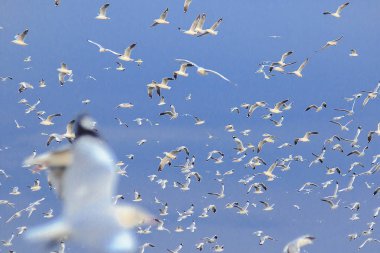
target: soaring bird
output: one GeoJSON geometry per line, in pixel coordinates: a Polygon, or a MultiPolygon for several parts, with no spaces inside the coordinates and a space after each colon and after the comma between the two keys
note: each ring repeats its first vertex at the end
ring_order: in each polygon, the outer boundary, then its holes
{"type": "Polygon", "coordinates": [[[108,20],[111,18],[107,17],[106,13],[108,8],[110,5],[111,4],[107,3],[105,4],[100,7],[98,15],[94,18],[100,20],[108,20]]]}
{"type": "Polygon", "coordinates": [[[349,5],[349,2],[347,2],[339,6],[335,12],[331,12],[327,11],[322,14],[326,15],[330,15],[334,17],[339,18],[342,16],[340,15],[342,11],[345,7],[349,5]]]}
{"type": "Polygon", "coordinates": [[[18,45],[25,46],[29,45],[28,44],[24,42],[25,38],[28,33],[29,30],[27,29],[25,30],[20,34],[18,34],[15,36],[15,40],[11,41],[14,43],[18,45]]]}
{"type": "Polygon", "coordinates": [[[166,20],[169,9],[167,7],[163,12],[158,19],[154,19],[154,21],[152,25],[150,26],[152,27],[156,26],[160,24],[169,24],[169,21],[166,20]]]}

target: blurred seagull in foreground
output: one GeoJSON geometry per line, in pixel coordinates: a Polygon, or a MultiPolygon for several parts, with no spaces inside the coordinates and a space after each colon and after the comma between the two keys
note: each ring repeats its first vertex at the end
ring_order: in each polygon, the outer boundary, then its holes
{"type": "Polygon", "coordinates": [[[284,247],[283,252],[284,253],[299,253],[301,252],[301,248],[310,244],[312,244],[315,239],[315,237],[308,235],[304,235],[290,242],[284,247]]]}
{"type": "Polygon", "coordinates": [[[96,249],[100,252],[134,252],[137,246],[135,239],[130,229],[137,225],[151,220],[150,215],[135,207],[125,205],[115,206],[112,201],[116,188],[116,177],[113,153],[102,139],[94,128],[94,121],[88,116],[84,115],[77,119],[76,133],[77,138],[72,146],[64,151],[46,153],[28,160],[28,164],[49,167],[49,175],[53,180],[53,188],[59,187],[59,192],[62,198],[63,204],[62,216],[54,222],[27,231],[27,238],[32,241],[39,242],[49,242],[68,238],[88,248],[96,249]]]}
{"type": "MultiPolygon", "coordinates": [[[[216,75],[228,82],[232,82],[230,80],[221,74],[213,70],[204,68],[192,62],[185,59],[176,59],[176,61],[184,62],[187,63],[191,64],[197,68],[197,73],[203,76],[206,75],[208,75],[208,73],[211,73],[216,75]]],[[[236,84],[235,85],[236,87],[236,84]]]]}

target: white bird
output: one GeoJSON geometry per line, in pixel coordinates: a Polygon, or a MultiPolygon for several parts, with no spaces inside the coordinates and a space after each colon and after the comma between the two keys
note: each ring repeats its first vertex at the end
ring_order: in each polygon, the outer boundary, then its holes
{"type": "Polygon", "coordinates": [[[224,198],[225,196],[224,191],[225,187],[224,189],[224,185],[222,182],[221,187],[221,191],[218,193],[209,193],[207,194],[215,196],[219,199],[224,198]]]}
{"type": "MultiPolygon", "coordinates": [[[[287,51],[289,52],[284,52],[286,53],[282,54],[281,58],[278,62],[274,62],[269,66],[279,66],[284,67],[282,66],[286,65],[285,61],[287,57],[293,53],[293,51],[287,51]]],[[[266,65],[262,65],[263,68],[266,65]]]]}
{"type": "Polygon", "coordinates": [[[316,112],[318,112],[322,110],[322,109],[327,107],[327,106],[326,102],[323,102],[320,106],[314,105],[315,104],[308,106],[305,110],[305,111],[309,111],[311,109],[315,109],[316,112]]]}
{"type": "Polygon", "coordinates": [[[179,30],[185,34],[193,36],[198,34],[198,31],[196,29],[201,18],[201,15],[198,15],[196,19],[193,22],[188,30],[184,30],[180,28],[178,28],[179,30]]]}
{"type": "Polygon", "coordinates": [[[302,247],[312,244],[315,239],[315,237],[308,235],[304,235],[290,242],[284,247],[283,252],[284,253],[300,253],[302,247]]]}
{"type": "Polygon", "coordinates": [[[335,204],[332,200],[328,199],[321,199],[321,201],[323,201],[329,204],[331,209],[336,209],[340,206],[339,205],[340,200],[338,200],[335,204]]]}
{"type": "Polygon", "coordinates": [[[335,46],[338,44],[338,40],[339,41],[344,37],[342,36],[338,38],[327,42],[326,43],[321,49],[322,50],[327,48],[331,46],[335,46]]]}
{"type": "Polygon", "coordinates": [[[186,77],[190,74],[186,73],[186,72],[187,67],[192,67],[193,65],[194,64],[187,63],[183,63],[180,65],[180,69],[176,71],[173,73],[174,79],[177,79],[177,76],[181,76],[186,77]]]}
{"type": "Polygon", "coordinates": [[[347,2],[339,6],[335,12],[329,12],[329,11],[322,13],[325,15],[330,15],[334,17],[339,18],[342,16],[340,15],[342,11],[345,7],[349,5],[349,2],[347,2]]]}
{"type": "Polygon", "coordinates": [[[377,129],[373,131],[371,131],[369,132],[367,137],[368,143],[371,142],[371,141],[373,137],[373,135],[375,135],[380,136],[380,121],[377,125],[377,129]]]}
{"type": "Polygon", "coordinates": [[[302,73],[301,73],[307,64],[309,60],[308,57],[299,67],[297,70],[290,72],[287,73],[289,74],[293,74],[300,78],[303,77],[302,73]]]}
{"type": "Polygon", "coordinates": [[[294,141],[294,143],[296,146],[298,142],[310,142],[310,136],[312,135],[316,135],[319,133],[314,131],[308,131],[310,132],[306,132],[304,136],[300,138],[296,138],[294,141]]]}
{"type": "Polygon", "coordinates": [[[270,205],[270,204],[264,201],[258,201],[264,205],[264,206],[263,210],[266,211],[271,211],[275,208],[273,208],[275,204],[270,205]]]}
{"type": "Polygon", "coordinates": [[[141,222],[151,220],[150,215],[143,218],[142,210],[129,206],[113,205],[112,200],[116,186],[115,159],[113,153],[99,137],[99,133],[94,129],[93,120],[87,116],[82,116],[77,119],[76,140],[67,152],[70,158],[61,160],[59,164],[57,158],[53,159],[52,154],[45,154],[35,158],[29,163],[49,166],[49,162],[57,162],[61,168],[60,173],[50,174],[56,184],[61,186],[59,190],[63,201],[63,207],[62,216],[51,223],[28,231],[27,238],[34,241],[47,242],[68,237],[72,240],[78,242],[86,248],[100,250],[104,252],[133,252],[136,248],[135,239],[132,232],[128,230],[141,222]],[[86,175],[85,179],[78,175],[86,175]],[[99,227],[103,229],[93,229],[99,227]]]}
{"type": "Polygon", "coordinates": [[[167,7],[163,12],[158,19],[154,19],[154,21],[152,25],[150,26],[153,27],[160,24],[168,24],[170,23],[166,20],[169,9],[167,7]]]}
{"type": "Polygon", "coordinates": [[[343,131],[349,131],[349,128],[347,126],[352,122],[354,121],[352,120],[349,121],[345,124],[344,125],[339,122],[335,121],[329,121],[332,123],[340,126],[342,132],[343,131]]]}
{"type": "Polygon", "coordinates": [[[267,108],[271,113],[278,114],[284,112],[281,110],[282,108],[286,103],[286,102],[290,101],[287,99],[282,101],[281,101],[275,104],[274,108],[267,108]]]}
{"type": "Polygon", "coordinates": [[[177,246],[178,247],[172,250],[167,249],[168,252],[173,253],[179,253],[183,246],[183,244],[181,243],[177,246]]]}
{"type": "Polygon", "coordinates": [[[349,56],[351,57],[355,57],[359,56],[359,53],[358,55],[357,50],[353,49],[351,49],[350,52],[349,56]]]}
{"type": "Polygon", "coordinates": [[[20,129],[21,128],[25,128],[25,126],[21,125],[16,121],[18,120],[14,120],[15,124],[16,124],[16,128],[20,129]]]}
{"type": "Polygon", "coordinates": [[[216,75],[228,82],[232,82],[230,80],[221,74],[213,70],[204,68],[192,62],[185,59],[176,59],[176,61],[184,62],[187,63],[191,64],[197,68],[197,73],[203,76],[208,74],[209,73],[215,74],[216,75]]]}
{"type": "Polygon", "coordinates": [[[105,4],[100,7],[98,15],[94,18],[96,19],[101,20],[108,20],[111,18],[107,17],[107,10],[110,5],[111,4],[107,3],[105,4]]]}
{"type": "Polygon", "coordinates": [[[148,243],[144,243],[140,248],[140,249],[139,253],[144,253],[146,248],[150,247],[154,247],[156,246],[152,244],[147,242],[148,243]]]}
{"type": "Polygon", "coordinates": [[[209,28],[204,30],[204,32],[200,33],[198,36],[198,37],[209,34],[215,36],[218,34],[218,31],[216,31],[217,27],[219,26],[223,19],[221,18],[219,19],[209,28]]]}
{"type": "Polygon", "coordinates": [[[376,242],[380,243],[380,240],[376,239],[371,237],[372,238],[367,238],[359,247],[358,249],[360,249],[364,247],[367,243],[372,242],[376,242]]]}
{"type": "Polygon", "coordinates": [[[11,41],[14,43],[18,45],[25,46],[29,45],[28,44],[24,42],[25,38],[28,33],[29,30],[27,29],[25,30],[20,34],[18,34],[15,36],[15,40],[11,41]]]}
{"type": "Polygon", "coordinates": [[[11,237],[7,240],[1,240],[3,246],[5,247],[9,247],[13,245],[12,241],[14,238],[14,234],[12,233],[11,237]]]}
{"type": "Polygon", "coordinates": [[[42,125],[49,126],[54,125],[54,121],[53,123],[52,121],[54,117],[62,116],[62,114],[58,113],[56,114],[49,115],[47,118],[44,118],[40,116],[38,117],[41,121],[40,124],[42,125]]]}
{"type": "Polygon", "coordinates": [[[169,111],[167,111],[160,113],[160,116],[166,115],[170,116],[170,120],[175,119],[180,115],[176,112],[174,105],[170,105],[171,110],[169,111]]]}
{"type": "Polygon", "coordinates": [[[362,105],[365,106],[369,101],[370,100],[376,99],[379,93],[380,86],[380,82],[378,82],[378,83],[374,90],[372,91],[362,91],[360,92],[367,93],[367,97],[364,100],[362,105]]]}
{"type": "Polygon", "coordinates": [[[125,49],[124,54],[122,55],[119,54],[118,60],[119,59],[125,61],[131,61],[135,60],[131,58],[131,53],[134,48],[134,47],[138,44],[134,43],[129,46],[129,47],[125,49]]]}
{"type": "Polygon", "coordinates": [[[34,86],[32,84],[25,82],[20,82],[19,85],[19,90],[18,88],[19,93],[21,93],[28,89],[34,89],[34,86]]]}
{"type": "Polygon", "coordinates": [[[126,68],[124,67],[123,66],[120,62],[116,62],[117,66],[118,65],[116,69],[116,70],[121,71],[125,71],[126,68]]]}
{"type": "Polygon", "coordinates": [[[61,63],[61,67],[56,70],[59,72],[58,78],[59,76],[59,80],[61,87],[64,84],[66,75],[71,76],[72,76],[72,70],[68,69],[66,64],[65,63],[61,63]]]}

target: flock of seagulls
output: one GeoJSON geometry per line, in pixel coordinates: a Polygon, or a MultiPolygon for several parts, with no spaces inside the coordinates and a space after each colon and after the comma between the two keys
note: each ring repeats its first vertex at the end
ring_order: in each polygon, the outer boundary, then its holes
{"type": "MultiPolygon", "coordinates": [[[[204,235],[208,221],[213,222],[221,214],[233,216],[233,223],[240,218],[244,223],[252,224],[250,219],[263,215],[294,210],[300,214],[308,207],[301,202],[287,202],[285,193],[276,186],[277,182],[287,182],[290,174],[296,176],[304,174],[295,170],[321,171],[321,176],[302,178],[302,185],[293,187],[292,195],[305,199],[318,198],[315,206],[320,205],[332,214],[341,209],[348,211],[347,223],[366,221],[361,231],[348,231],[343,237],[358,249],[369,248],[375,252],[380,246],[380,236],[376,232],[376,219],[380,213],[378,176],[380,171],[380,153],[371,157],[369,153],[377,153],[380,141],[380,122],[375,125],[362,125],[355,116],[365,113],[367,108],[379,106],[380,81],[369,90],[358,89],[356,93],[342,99],[349,107],[334,108],[331,101],[315,101],[303,108],[296,117],[321,116],[328,112],[338,114],[326,121],[332,136],[319,129],[311,122],[307,123],[307,131],[299,132],[297,128],[283,136],[269,133],[295,123],[286,116],[299,108],[292,98],[282,98],[272,104],[258,98],[227,109],[218,104],[214,108],[221,109],[241,120],[254,120],[267,127],[263,133],[252,124],[252,129],[243,129],[236,123],[223,125],[224,130],[218,137],[210,127],[204,139],[207,152],[202,154],[186,143],[163,149],[157,148],[153,164],[142,172],[150,174],[145,178],[133,178],[129,173],[129,164],[139,160],[142,149],[154,141],[148,136],[135,141],[136,149],[125,155],[125,161],[116,159],[112,146],[103,139],[101,128],[103,119],[94,120],[89,115],[69,116],[59,112],[46,113],[50,109],[38,91],[47,87],[45,79],[41,78],[37,86],[23,80],[18,83],[19,100],[15,101],[28,118],[37,117],[36,125],[44,130],[37,135],[43,136],[46,152],[31,150],[17,166],[25,169],[29,183],[25,186],[18,184],[7,190],[2,186],[15,182],[13,176],[20,172],[6,168],[0,170],[0,187],[3,191],[0,201],[0,220],[2,231],[14,231],[1,240],[2,252],[14,253],[18,243],[35,243],[54,247],[56,253],[74,252],[69,248],[79,246],[86,252],[153,252],[164,251],[173,253],[190,252],[233,252],[228,226],[214,229],[215,234],[204,235]],[[118,189],[117,180],[134,180],[140,183],[132,190],[118,189]],[[60,213],[49,205],[46,195],[40,196],[41,192],[55,196],[61,207],[60,213]],[[352,202],[349,194],[360,190],[360,198],[352,202]],[[173,234],[183,234],[190,237],[177,242],[173,234]],[[367,202],[377,202],[375,210],[366,210],[367,202]],[[337,167],[335,159],[346,162],[348,168],[337,167]],[[154,240],[155,235],[172,237],[168,240],[154,240]],[[278,202],[269,194],[282,195],[284,199],[278,202]],[[217,145],[218,139],[223,139],[227,136],[225,145],[217,145]],[[203,189],[200,185],[209,189],[195,198],[197,192],[203,189]],[[35,100],[23,96],[29,93],[39,97],[35,100]],[[29,223],[31,216],[38,218],[39,222],[29,223]],[[155,187],[149,196],[144,188],[155,187]],[[270,153],[281,154],[271,160],[270,153]],[[197,235],[197,240],[190,243],[193,234],[197,235]],[[28,197],[20,204],[20,195],[28,197]],[[180,208],[171,202],[182,202],[180,208]],[[53,127],[59,127],[60,131],[52,131],[53,127]]],[[[195,72],[203,77],[209,75],[217,82],[233,84],[228,88],[235,89],[237,84],[218,71],[201,66],[187,59],[175,58],[178,67],[157,81],[153,80],[140,89],[147,91],[147,104],[158,96],[158,108],[164,108],[157,115],[143,116],[127,121],[115,115],[111,116],[115,126],[125,131],[146,127],[157,128],[162,121],[170,124],[191,118],[191,127],[205,130],[209,119],[187,112],[181,107],[168,102],[174,92],[171,85],[191,76],[195,72]]],[[[270,232],[263,225],[258,231],[255,224],[250,236],[252,242],[266,252],[268,244],[281,246],[284,253],[301,253],[306,246],[309,252],[313,252],[313,244],[325,244],[318,234],[305,234],[301,230],[286,234],[270,232]]],[[[303,71],[317,55],[305,57],[301,64],[290,60],[296,51],[286,51],[275,61],[262,61],[256,73],[268,80],[279,73],[301,78],[308,73],[303,71]]],[[[116,71],[125,71],[128,63],[142,68],[145,64],[143,60],[134,56],[139,54],[140,44],[129,42],[123,53],[108,48],[88,38],[83,43],[95,51],[113,57],[116,71]]],[[[190,36],[217,38],[223,17],[206,26],[206,12],[196,15],[188,30],[180,28],[174,30],[190,36]]],[[[62,61],[54,73],[57,87],[74,81],[73,66],[62,61]]],[[[149,31],[172,25],[169,14],[169,8],[165,8],[158,18],[153,18],[149,31]]],[[[109,3],[104,3],[94,18],[99,22],[112,22],[109,3]]],[[[10,41],[11,46],[28,48],[28,28],[10,41]]],[[[125,101],[111,105],[116,112],[128,112],[138,110],[139,105],[125,101]]],[[[325,43],[317,52],[328,52],[338,45],[345,36],[340,36],[325,43]]],[[[16,131],[28,131],[27,118],[9,120],[16,131]]],[[[350,3],[346,2],[340,5],[335,12],[327,11],[321,14],[339,18],[350,3]]],[[[184,0],[183,15],[190,13],[192,0],[184,0]]],[[[19,78],[4,74],[0,81],[9,84],[19,78]]],[[[181,134],[195,140],[199,137],[185,128],[181,134]]],[[[35,55],[24,56],[23,62],[32,64],[35,55]]],[[[82,106],[91,106],[92,99],[81,99],[82,106]]],[[[356,49],[350,49],[349,57],[360,57],[356,49]]],[[[96,75],[87,74],[86,79],[97,83],[96,75]]],[[[59,8],[66,1],[54,0],[53,4],[59,8]]],[[[191,103],[192,97],[190,92],[183,101],[191,103]]],[[[9,146],[0,148],[0,152],[8,152],[9,146]]],[[[282,38],[274,34],[271,38],[282,38]]],[[[113,67],[104,67],[104,71],[113,67]]]]}

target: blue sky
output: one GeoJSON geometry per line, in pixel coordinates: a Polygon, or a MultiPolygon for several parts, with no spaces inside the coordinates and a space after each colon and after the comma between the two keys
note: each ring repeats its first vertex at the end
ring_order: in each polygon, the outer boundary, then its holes
{"type": "MultiPolygon", "coordinates": [[[[340,115],[332,108],[348,108],[352,105],[343,99],[361,91],[373,89],[379,80],[377,70],[380,36],[378,32],[380,3],[374,0],[354,1],[344,10],[340,19],[322,15],[324,11],[336,9],[343,1],[320,1],[304,0],[282,1],[253,1],[243,0],[236,2],[221,0],[193,1],[187,13],[183,13],[183,1],[111,0],[107,15],[112,18],[106,22],[94,19],[103,1],[82,1],[62,0],[60,7],[55,7],[52,1],[3,0],[0,13],[0,56],[0,76],[11,75],[15,80],[0,83],[1,128],[0,148],[10,147],[0,152],[0,168],[5,170],[13,177],[6,179],[0,176],[0,199],[8,199],[16,204],[16,209],[0,205],[0,239],[7,239],[16,227],[23,225],[32,226],[47,221],[41,217],[52,206],[57,217],[60,212],[60,202],[48,188],[45,175],[34,175],[20,166],[23,160],[35,149],[40,153],[65,144],[54,144],[47,148],[42,133],[64,132],[65,125],[79,113],[87,112],[97,119],[99,128],[120,160],[128,164],[128,178],[120,178],[118,193],[126,195],[125,203],[132,200],[134,188],[142,194],[142,205],[154,214],[158,214],[159,205],[154,204],[154,196],[168,202],[170,215],[165,218],[169,229],[174,230],[176,225],[188,226],[194,218],[199,229],[194,233],[170,233],[155,231],[150,236],[139,236],[139,242],[153,242],[157,247],[150,252],[162,252],[176,247],[182,241],[184,245],[182,252],[195,252],[194,244],[205,236],[219,235],[219,244],[225,245],[225,252],[279,252],[287,242],[303,234],[311,234],[317,237],[314,245],[304,248],[309,252],[355,252],[366,236],[349,243],[347,234],[365,230],[372,217],[372,210],[380,204],[379,199],[371,195],[375,187],[379,185],[378,174],[356,178],[354,191],[340,194],[341,206],[332,212],[319,198],[331,195],[334,187],[324,189],[318,188],[309,194],[298,193],[297,189],[306,181],[320,183],[331,179],[338,180],[342,188],[349,182],[349,176],[326,176],[324,165],[308,166],[313,153],[319,153],[325,139],[335,134],[352,139],[358,125],[363,127],[359,144],[364,148],[368,131],[375,129],[379,120],[379,100],[372,100],[364,108],[361,104],[364,98],[359,99],[353,117],[346,117],[343,122],[353,119],[349,132],[341,132],[338,127],[328,122],[332,117],[340,115]],[[245,175],[262,172],[264,168],[258,168],[254,171],[244,168],[244,163],[257,154],[250,152],[242,163],[231,163],[232,158],[237,157],[231,135],[237,135],[246,143],[257,145],[263,133],[271,133],[277,137],[276,143],[265,146],[260,156],[270,164],[279,158],[300,154],[309,161],[302,163],[293,162],[289,172],[278,172],[279,179],[268,183],[268,191],[262,195],[246,195],[246,187],[236,182],[245,175]],[[185,181],[177,168],[166,168],[161,174],[157,174],[158,155],[185,144],[196,157],[195,170],[202,174],[203,181],[191,183],[191,192],[181,192],[171,186],[173,181],[185,181]],[[180,77],[170,84],[173,89],[163,92],[167,105],[157,107],[158,97],[147,98],[146,84],[170,75],[179,67],[176,57],[188,59],[200,65],[220,72],[239,85],[235,87],[213,75],[200,76],[191,68],[189,78],[180,77]],[[275,128],[272,123],[261,118],[267,111],[259,108],[251,118],[247,118],[245,109],[241,114],[229,113],[231,107],[263,100],[272,105],[284,98],[293,102],[293,108],[283,113],[285,119],[282,128],[275,128]],[[304,59],[309,58],[303,78],[279,74],[267,80],[255,72],[262,61],[278,61],[283,53],[290,50],[295,51],[287,60],[298,62],[287,69],[294,70],[304,59]],[[144,59],[142,66],[125,62],[126,72],[116,72],[116,58],[111,54],[100,54],[95,46],[88,43],[87,39],[95,41],[110,49],[121,52],[132,43],[138,43],[131,57],[144,59]],[[179,32],[177,28],[188,28],[197,15],[207,13],[206,28],[223,16],[218,36],[190,37],[179,32]],[[63,113],[52,127],[41,126],[35,114],[25,115],[25,106],[16,103],[23,97],[32,103],[42,98],[38,109],[50,113],[63,113]],[[13,213],[42,197],[47,198],[30,219],[23,217],[8,224],[4,223],[13,213]],[[207,196],[207,192],[219,191],[220,185],[215,180],[215,170],[224,172],[235,168],[235,174],[225,177],[226,199],[218,200],[207,196]],[[195,126],[192,117],[183,117],[173,120],[158,115],[173,103],[180,114],[189,113],[206,120],[205,125],[195,126]],[[224,209],[225,203],[235,201],[245,203],[246,199],[259,205],[251,208],[248,216],[237,215],[234,209],[224,209]],[[290,142],[310,130],[319,132],[310,143],[302,143],[289,149],[276,149],[282,142],[290,142]],[[60,87],[56,69],[64,61],[74,73],[74,82],[60,87]],[[226,153],[225,162],[219,165],[204,161],[211,149],[219,149],[226,153]],[[355,201],[361,201],[360,221],[350,222],[352,212],[342,207],[355,201]],[[195,215],[177,224],[176,210],[186,210],[193,202],[196,210],[195,215]],[[151,23],[167,6],[170,24],[150,28],[151,23]],[[154,173],[169,180],[170,186],[163,191],[157,184],[149,182],[147,176],[154,173]],[[17,46],[10,42],[16,34],[21,32],[28,27],[27,47],[17,46]],[[260,246],[253,232],[260,229],[277,239],[260,246]],[[218,205],[217,213],[204,220],[197,217],[208,203],[218,205]],[[325,100],[328,108],[318,113],[304,111],[309,104],[321,104],[325,100]],[[276,204],[273,212],[262,212],[258,200],[265,200],[276,204]],[[32,193],[26,186],[32,184],[35,177],[41,180],[44,189],[32,193]],[[132,120],[138,117],[148,118],[160,126],[136,125],[132,120]],[[344,36],[337,46],[316,53],[326,42],[344,36]],[[31,82],[36,88],[18,94],[18,82],[31,82]],[[122,102],[133,102],[134,109],[114,109],[122,102]],[[23,193],[16,197],[7,194],[16,184],[23,193]],[[233,124],[238,131],[232,134],[223,130],[226,124],[233,124]],[[118,117],[127,122],[130,128],[119,126],[113,117],[118,117]],[[348,57],[349,51],[354,48],[358,51],[360,57],[348,57]],[[46,79],[47,88],[38,88],[38,81],[42,78],[46,79]],[[15,119],[27,128],[18,130],[13,123],[15,119]],[[135,144],[140,138],[149,140],[142,147],[135,144]],[[248,137],[238,133],[245,129],[253,130],[248,137]],[[124,155],[134,153],[135,160],[128,160],[124,155]],[[364,182],[374,183],[373,189],[367,189],[364,182]],[[91,99],[90,105],[82,105],[81,100],[91,99]],[[32,56],[32,63],[22,62],[28,56],[32,56]],[[189,92],[193,95],[191,101],[184,101],[189,92]],[[86,78],[87,74],[94,76],[96,81],[86,78]],[[292,204],[298,204],[302,210],[296,210],[292,204]],[[281,35],[277,40],[269,35],[281,35]],[[216,137],[208,140],[208,133],[216,137]]],[[[325,166],[340,166],[345,172],[353,161],[361,161],[366,168],[356,168],[361,172],[370,168],[372,156],[379,153],[380,139],[375,137],[363,158],[345,157],[352,148],[346,143],[342,143],[345,153],[341,154],[328,147],[325,166]]],[[[40,247],[30,249],[30,244],[21,238],[15,238],[13,249],[18,252],[41,252],[40,247]]],[[[380,246],[369,243],[361,252],[374,252],[380,246]]],[[[181,154],[173,164],[184,164],[185,157],[181,154]]],[[[68,253],[77,251],[75,246],[68,244],[68,253]]],[[[375,226],[373,237],[380,238],[375,226]]],[[[265,181],[262,176],[254,181],[265,181]]]]}

